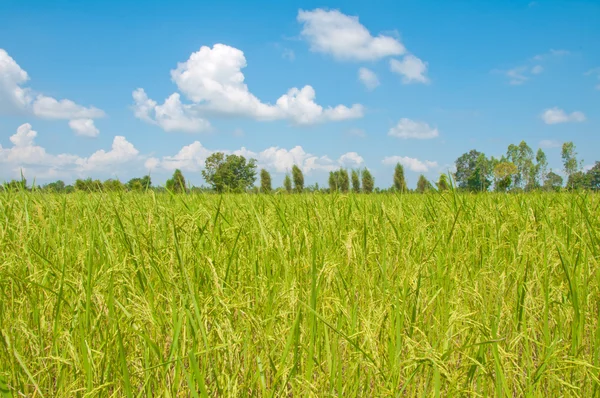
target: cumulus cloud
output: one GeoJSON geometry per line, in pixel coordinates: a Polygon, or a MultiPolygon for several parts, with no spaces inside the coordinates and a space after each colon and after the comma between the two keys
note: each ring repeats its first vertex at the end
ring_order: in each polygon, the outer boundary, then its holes
{"type": "Polygon", "coordinates": [[[380,83],[377,76],[374,72],[367,68],[361,67],[358,72],[358,76],[360,81],[364,84],[367,89],[372,90],[381,84],[380,83]]]}
{"type": "Polygon", "coordinates": [[[79,135],[91,137],[95,137],[98,136],[99,132],[94,123],[94,119],[74,119],[69,121],[69,127],[79,135]]]}
{"type": "MultiPolygon", "coordinates": [[[[5,113],[19,112],[33,115],[41,118],[50,119],[61,119],[75,121],[74,124],[81,127],[81,122],[74,120],[83,119],[94,119],[104,117],[105,115],[104,111],[94,107],[86,107],[79,105],[72,101],[67,99],[58,100],[52,97],[34,93],[32,89],[22,86],[30,80],[28,75],[5,50],[0,49],[0,114],[5,113]]],[[[96,136],[98,131],[94,126],[96,136]]],[[[78,133],[80,131],[71,126],[78,133]]],[[[88,133],[92,130],[88,129],[88,133]]]]}
{"type": "Polygon", "coordinates": [[[429,79],[425,75],[427,71],[428,64],[417,57],[410,54],[404,57],[401,62],[395,59],[390,59],[390,70],[402,76],[402,80],[403,84],[418,83],[429,83],[429,79]]]}
{"type": "Polygon", "coordinates": [[[388,135],[391,136],[404,139],[431,139],[439,136],[439,132],[437,128],[430,127],[428,123],[413,120],[406,118],[401,118],[397,124],[388,131],[388,135]]]}
{"type": "Polygon", "coordinates": [[[228,150],[215,150],[204,147],[198,140],[188,145],[184,146],[178,153],[172,156],[165,156],[160,159],[152,158],[146,161],[146,167],[154,169],[160,168],[169,171],[176,169],[192,172],[197,172],[203,168],[206,160],[210,155],[216,152],[222,152],[226,154],[234,154],[256,159],[259,168],[264,168],[276,173],[285,173],[290,171],[295,164],[306,173],[317,171],[331,171],[341,167],[358,167],[364,164],[364,160],[357,152],[349,152],[342,155],[335,161],[325,155],[319,156],[306,152],[300,145],[289,149],[278,147],[269,147],[259,152],[255,152],[244,147],[234,151],[228,150]]]}
{"type": "Polygon", "coordinates": [[[349,152],[345,154],[344,154],[338,159],[338,163],[343,167],[348,168],[353,168],[360,167],[363,163],[364,165],[364,159],[356,152],[349,152]]]}
{"type": "Polygon", "coordinates": [[[398,156],[391,156],[389,157],[385,157],[382,162],[385,165],[395,165],[399,163],[406,167],[410,170],[416,172],[426,172],[433,168],[438,168],[438,163],[434,161],[427,160],[423,161],[415,158],[398,156]]]}
{"type": "Polygon", "coordinates": [[[346,15],[337,10],[316,9],[311,11],[299,10],[297,20],[303,25],[301,35],[309,43],[311,51],[328,54],[340,60],[361,61],[372,61],[391,56],[396,56],[404,54],[406,50],[402,43],[394,37],[381,34],[375,37],[371,35],[368,29],[360,23],[358,17],[346,15]]]}
{"type": "Polygon", "coordinates": [[[541,115],[542,120],[547,124],[555,124],[571,122],[582,122],[586,120],[585,116],[582,112],[578,111],[571,112],[570,114],[566,113],[564,110],[556,107],[545,109],[541,115]]]}
{"type": "Polygon", "coordinates": [[[135,116],[147,122],[158,125],[167,131],[201,131],[209,128],[209,122],[203,118],[208,116],[245,117],[264,121],[285,119],[299,125],[358,118],[363,116],[363,105],[355,104],[350,107],[343,105],[325,108],[315,102],[316,94],[313,88],[308,85],[300,89],[293,87],[276,101],[275,105],[264,103],[248,90],[242,70],[247,65],[245,56],[241,50],[222,44],[216,44],[212,47],[202,46],[199,51],[192,53],[188,60],[178,64],[177,68],[171,71],[171,77],[181,93],[193,103],[182,105],[179,94],[175,93],[168,98],[163,105],[159,105],[148,97],[143,89],[138,89],[133,92],[135,116]]]}
{"type": "Polygon", "coordinates": [[[107,151],[99,150],[88,157],[82,157],[70,154],[60,154],[56,155],[48,153],[46,149],[34,143],[38,133],[33,130],[31,124],[26,123],[18,127],[15,134],[9,138],[13,146],[9,148],[0,147],[0,169],[11,171],[13,177],[18,176],[21,170],[27,170],[31,177],[42,178],[81,176],[87,176],[88,172],[107,171],[113,171],[116,166],[125,164],[140,159],[139,152],[135,147],[122,136],[116,136],[113,141],[111,149],[107,151]]]}

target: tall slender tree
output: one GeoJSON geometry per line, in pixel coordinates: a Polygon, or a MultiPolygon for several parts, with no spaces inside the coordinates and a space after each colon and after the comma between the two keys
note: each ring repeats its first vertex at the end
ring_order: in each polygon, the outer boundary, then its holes
{"type": "Polygon", "coordinates": [[[536,180],[536,186],[539,187],[543,186],[546,180],[548,164],[546,155],[543,150],[539,148],[536,154],[536,164],[535,168],[536,180]]]}
{"type": "Polygon", "coordinates": [[[261,192],[264,193],[270,193],[272,189],[270,173],[265,169],[261,169],[260,173],[261,185],[261,192]]]}
{"type": "Polygon", "coordinates": [[[396,191],[403,192],[407,192],[408,190],[404,174],[404,170],[403,166],[399,163],[397,163],[395,168],[393,180],[393,186],[396,191]]]}
{"type": "Polygon", "coordinates": [[[176,169],[171,179],[167,180],[166,186],[168,190],[174,193],[186,193],[186,181],[180,169],[176,169]]]}
{"type": "Polygon", "coordinates": [[[562,148],[561,155],[563,162],[564,169],[565,173],[568,177],[567,188],[574,188],[574,178],[575,174],[579,170],[580,166],[577,159],[577,154],[575,151],[575,145],[571,142],[564,142],[562,148]]]}
{"type": "Polygon", "coordinates": [[[420,193],[424,193],[433,189],[432,185],[422,173],[419,177],[417,184],[416,191],[420,193]]]}
{"type": "Polygon", "coordinates": [[[444,191],[449,189],[450,185],[448,181],[448,178],[446,174],[440,174],[438,181],[436,184],[438,190],[440,191],[444,191]]]}
{"type": "Polygon", "coordinates": [[[353,169],[351,173],[351,177],[352,187],[353,192],[358,193],[359,193],[361,189],[360,182],[359,172],[357,170],[353,169]]]}
{"type": "Polygon", "coordinates": [[[293,165],[292,170],[292,175],[294,186],[294,188],[297,193],[301,193],[303,191],[304,187],[304,178],[303,174],[301,170],[297,165],[293,165]]]}
{"type": "Polygon", "coordinates": [[[286,174],[284,180],[284,188],[288,194],[292,192],[292,182],[290,177],[289,174],[286,174]]]}
{"type": "Polygon", "coordinates": [[[362,186],[363,192],[368,193],[372,193],[374,188],[374,179],[372,175],[369,170],[365,168],[366,169],[363,169],[361,174],[362,180],[362,186]]]}

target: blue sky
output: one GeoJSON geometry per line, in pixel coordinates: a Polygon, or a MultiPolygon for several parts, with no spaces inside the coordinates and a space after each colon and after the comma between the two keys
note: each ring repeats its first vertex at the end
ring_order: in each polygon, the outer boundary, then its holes
{"type": "Polygon", "coordinates": [[[0,9],[0,180],[17,177],[22,169],[28,179],[43,182],[59,179],[69,182],[80,177],[127,179],[145,174],[150,168],[154,183],[163,183],[177,166],[195,186],[203,183],[200,172],[205,157],[217,149],[257,157],[260,166],[272,171],[276,185],[293,163],[303,167],[307,183],[326,183],[328,170],[339,167],[367,167],[374,173],[377,186],[390,186],[395,161],[405,164],[409,186],[414,186],[420,172],[433,180],[467,150],[474,149],[499,157],[509,144],[525,140],[533,148],[544,147],[552,169],[561,169],[559,143],[573,140],[586,166],[600,159],[600,3],[596,1],[502,1],[489,2],[403,1],[260,2],[224,1],[216,3],[193,1],[106,1],[102,2],[3,0],[0,9]]]}

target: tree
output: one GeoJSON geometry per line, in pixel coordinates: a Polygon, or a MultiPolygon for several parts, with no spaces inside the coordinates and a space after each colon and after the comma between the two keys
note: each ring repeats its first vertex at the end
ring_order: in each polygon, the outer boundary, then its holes
{"type": "Polygon", "coordinates": [[[269,193],[272,191],[271,178],[270,173],[265,169],[261,169],[260,173],[261,187],[261,192],[264,193],[269,193]]]}
{"type": "Polygon", "coordinates": [[[404,174],[404,170],[403,166],[399,163],[397,163],[395,168],[393,180],[393,185],[395,190],[401,192],[406,192],[408,191],[406,182],[404,174]]]}
{"type": "Polygon", "coordinates": [[[440,191],[444,191],[449,189],[450,185],[448,181],[448,178],[446,174],[440,174],[438,181],[436,184],[438,190],[440,191]]]}
{"type": "Polygon", "coordinates": [[[117,179],[107,179],[103,184],[102,189],[107,192],[116,192],[123,191],[125,188],[124,184],[123,184],[117,179]]]}
{"type": "Polygon", "coordinates": [[[596,161],[593,167],[587,171],[586,176],[587,174],[587,180],[589,188],[596,191],[600,190],[600,161],[596,161]]]}
{"type": "Polygon", "coordinates": [[[233,192],[242,192],[252,187],[256,179],[256,159],[247,160],[241,155],[230,154],[226,156],[221,152],[217,152],[210,155],[205,162],[205,169],[201,172],[205,180],[212,188],[218,192],[230,191],[233,192]]]}
{"type": "MultiPolygon", "coordinates": [[[[574,182],[574,180],[570,177],[573,175],[579,170],[579,165],[576,157],[575,146],[572,142],[565,142],[562,147],[561,156],[562,157],[565,174],[574,182]]],[[[567,186],[570,187],[568,181],[567,186]]]]}
{"type": "Polygon", "coordinates": [[[424,193],[433,189],[432,185],[422,173],[419,177],[417,184],[416,191],[420,193],[424,193]]]}
{"type": "Polygon", "coordinates": [[[350,182],[347,170],[345,169],[341,169],[339,170],[338,171],[338,178],[339,188],[343,193],[347,193],[349,191],[350,187],[350,182]]]}
{"type": "Polygon", "coordinates": [[[533,151],[527,144],[525,141],[521,141],[518,146],[512,145],[514,144],[509,145],[507,152],[507,160],[515,165],[517,169],[517,174],[512,178],[514,179],[513,184],[516,187],[520,187],[530,190],[536,187],[535,176],[536,178],[535,167],[533,161],[534,156],[533,151]]]}
{"type": "Polygon", "coordinates": [[[174,193],[186,193],[186,182],[184,177],[182,173],[179,169],[176,169],[171,179],[167,180],[166,185],[167,189],[174,193]]]}
{"type": "Polygon", "coordinates": [[[22,177],[21,180],[13,180],[9,182],[3,184],[4,190],[9,191],[24,191],[28,190],[27,181],[26,179],[22,177]]]}
{"type": "Polygon", "coordinates": [[[57,180],[57,181],[47,184],[44,186],[44,190],[51,192],[59,193],[65,191],[65,183],[61,180],[57,180]]]}
{"type": "Polygon", "coordinates": [[[84,180],[80,179],[77,179],[75,183],[75,190],[81,191],[92,192],[98,192],[102,191],[103,185],[101,181],[99,180],[93,180],[90,178],[88,178],[84,180]]]}
{"type": "Polygon", "coordinates": [[[456,161],[456,172],[454,175],[459,188],[471,191],[487,191],[491,183],[489,178],[491,173],[492,163],[486,158],[484,154],[475,150],[471,150],[471,151],[462,155],[456,161]]]}
{"type": "Polygon", "coordinates": [[[351,173],[351,177],[352,187],[353,192],[358,193],[359,193],[361,188],[360,185],[360,180],[359,173],[358,171],[353,169],[351,173]]]}
{"type": "Polygon", "coordinates": [[[292,182],[290,177],[289,174],[286,174],[284,180],[284,187],[287,192],[290,193],[292,192],[292,182]]]}
{"type": "Polygon", "coordinates": [[[582,171],[580,169],[568,176],[567,184],[567,188],[573,190],[585,189],[589,186],[588,179],[588,175],[582,171]]]}
{"type": "Polygon", "coordinates": [[[330,171],[329,176],[328,183],[330,192],[334,192],[338,191],[338,176],[337,171],[330,171]]]}
{"type": "Polygon", "coordinates": [[[126,185],[129,190],[134,191],[145,191],[151,188],[151,179],[149,175],[147,175],[141,178],[132,178],[132,179],[128,181],[126,185]]]}
{"type": "Polygon", "coordinates": [[[293,165],[292,170],[292,174],[295,191],[298,193],[302,192],[304,188],[304,179],[303,174],[301,170],[297,165],[293,165]]]}
{"type": "Polygon", "coordinates": [[[543,186],[544,190],[551,191],[558,191],[562,188],[563,182],[563,178],[559,175],[555,173],[550,170],[550,171],[547,175],[543,186]]]}
{"type": "Polygon", "coordinates": [[[499,192],[506,192],[511,186],[516,179],[518,174],[518,170],[516,166],[511,162],[505,161],[501,161],[496,164],[493,171],[495,179],[494,188],[499,192]]]}
{"type": "Polygon", "coordinates": [[[365,168],[362,172],[361,174],[362,180],[362,186],[363,192],[367,193],[371,193],[373,192],[374,184],[374,179],[369,170],[365,168]]]}
{"type": "Polygon", "coordinates": [[[548,165],[547,158],[543,150],[539,148],[536,154],[536,161],[535,172],[536,176],[537,186],[543,186],[545,182],[547,175],[547,169],[548,165]]]}

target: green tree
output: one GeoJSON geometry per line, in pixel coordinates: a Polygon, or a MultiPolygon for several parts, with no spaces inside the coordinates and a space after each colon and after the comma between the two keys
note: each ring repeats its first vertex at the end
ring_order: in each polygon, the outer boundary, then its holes
{"type": "Polygon", "coordinates": [[[407,192],[408,190],[405,178],[403,166],[399,163],[397,163],[395,167],[393,179],[393,186],[396,191],[403,192],[407,192]]]}
{"type": "Polygon", "coordinates": [[[9,182],[3,184],[4,190],[11,191],[24,191],[28,190],[27,181],[25,178],[21,178],[21,180],[12,180],[9,182]]]}
{"type": "Polygon", "coordinates": [[[493,171],[495,179],[494,187],[496,191],[501,192],[506,192],[511,186],[516,179],[516,177],[518,174],[518,168],[511,162],[503,160],[496,164],[493,171]]]}
{"type": "Polygon", "coordinates": [[[596,161],[593,167],[586,172],[587,180],[589,188],[596,191],[600,190],[600,161],[596,161]]]}
{"type": "Polygon", "coordinates": [[[547,174],[543,187],[545,191],[558,191],[562,188],[563,182],[563,178],[559,175],[551,171],[547,174]]]}
{"type": "Polygon", "coordinates": [[[362,186],[363,192],[368,193],[372,193],[374,188],[374,179],[372,175],[367,168],[363,169],[363,170],[361,174],[362,180],[362,186]]]}
{"type": "Polygon", "coordinates": [[[438,181],[436,184],[438,190],[441,191],[449,190],[450,186],[447,175],[445,174],[440,174],[438,181]]]}
{"type": "Polygon", "coordinates": [[[579,170],[580,166],[577,160],[577,154],[575,151],[575,145],[571,142],[564,142],[562,148],[561,155],[563,162],[564,169],[565,173],[570,181],[567,182],[567,187],[573,188],[569,183],[574,183],[577,179],[571,177],[579,170]]]}
{"type": "Polygon", "coordinates": [[[338,191],[338,176],[337,171],[330,171],[329,176],[328,183],[329,187],[329,191],[333,193],[334,192],[338,191]]]}
{"type": "Polygon", "coordinates": [[[361,189],[360,182],[359,172],[358,171],[353,169],[351,172],[351,176],[352,188],[353,192],[358,193],[359,193],[361,189]]]}
{"type": "Polygon", "coordinates": [[[45,185],[43,189],[50,192],[60,193],[65,191],[65,184],[62,180],[58,180],[56,181],[45,185]]]}
{"type": "Polygon", "coordinates": [[[547,172],[548,164],[546,155],[543,150],[539,148],[536,154],[536,160],[535,173],[536,175],[537,187],[543,186],[545,182],[547,176],[547,172]]]}
{"type": "Polygon", "coordinates": [[[141,178],[133,178],[127,182],[126,186],[128,190],[135,191],[145,191],[151,188],[152,183],[149,175],[147,175],[141,178]]]}
{"type": "Polygon", "coordinates": [[[102,187],[103,191],[108,192],[119,192],[124,190],[125,189],[125,185],[121,183],[118,179],[109,179],[104,182],[102,187]]]}
{"type": "Polygon", "coordinates": [[[260,173],[261,187],[261,192],[264,193],[270,193],[272,190],[271,177],[269,172],[265,169],[261,169],[260,173]]]}
{"type": "Polygon", "coordinates": [[[462,155],[455,161],[456,169],[454,176],[459,188],[471,191],[487,191],[487,190],[491,184],[490,178],[492,162],[487,159],[484,154],[475,150],[471,150],[471,151],[462,155]]]}
{"type": "Polygon", "coordinates": [[[422,173],[419,177],[417,184],[416,191],[419,193],[424,193],[433,189],[432,185],[422,173]]]}
{"type": "Polygon", "coordinates": [[[293,165],[292,170],[292,174],[294,186],[294,188],[297,193],[301,193],[303,191],[304,187],[304,178],[303,174],[301,170],[297,165],[293,165]]]}
{"type": "Polygon", "coordinates": [[[174,193],[185,193],[187,189],[186,186],[186,182],[184,177],[182,173],[179,169],[176,169],[171,179],[167,180],[166,185],[168,190],[174,193]]]}
{"type": "Polygon", "coordinates": [[[338,184],[339,190],[343,192],[343,193],[347,193],[349,191],[350,187],[350,182],[347,170],[345,169],[339,169],[338,172],[338,184]]]}
{"type": "Polygon", "coordinates": [[[289,175],[290,174],[286,174],[284,180],[284,187],[287,193],[291,193],[292,191],[292,181],[289,175]]]}
{"type": "Polygon", "coordinates": [[[93,180],[90,178],[88,178],[84,180],[82,179],[77,179],[75,182],[75,190],[89,192],[98,192],[102,191],[103,185],[101,181],[99,180],[93,180]]]}
{"type": "Polygon", "coordinates": [[[529,147],[525,141],[521,141],[518,146],[512,145],[514,144],[509,145],[507,152],[507,160],[515,165],[517,169],[517,173],[513,178],[513,185],[516,187],[520,187],[529,190],[535,188],[536,184],[535,177],[536,179],[535,166],[533,162],[534,156],[533,150],[529,147]]]}
{"type": "Polygon", "coordinates": [[[579,170],[575,172],[568,176],[567,184],[567,188],[573,190],[585,189],[589,187],[588,179],[588,175],[582,171],[579,170]]]}
{"type": "Polygon", "coordinates": [[[221,152],[217,152],[210,155],[205,162],[205,169],[201,172],[205,180],[212,188],[218,192],[230,191],[233,192],[242,192],[252,187],[256,179],[256,159],[246,160],[243,156],[232,154],[226,156],[221,152]]]}

